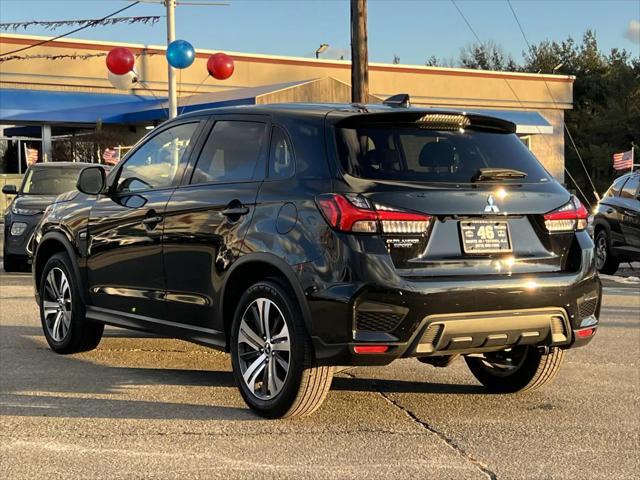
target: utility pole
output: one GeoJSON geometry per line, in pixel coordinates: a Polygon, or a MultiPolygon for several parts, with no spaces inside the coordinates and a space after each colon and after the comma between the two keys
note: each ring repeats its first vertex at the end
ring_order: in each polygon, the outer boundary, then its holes
{"type": "MultiPolygon", "coordinates": [[[[169,63],[168,66],[168,86],[169,108],[169,119],[173,118],[177,116],[177,96],[176,92],[177,88],[175,70],[169,63]]],[[[175,0],[165,0],[167,24],[167,48],[175,39],[175,0]]]]}
{"type": "Polygon", "coordinates": [[[352,103],[367,103],[369,98],[368,71],[367,20],[367,11],[366,0],[351,0],[351,47],[352,67],[351,71],[352,93],[352,103]]]}

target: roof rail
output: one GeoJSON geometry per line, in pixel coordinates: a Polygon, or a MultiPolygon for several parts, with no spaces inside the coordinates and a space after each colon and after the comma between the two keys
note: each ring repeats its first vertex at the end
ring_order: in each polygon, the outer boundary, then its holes
{"type": "Polygon", "coordinates": [[[391,107],[408,108],[411,106],[410,99],[410,95],[405,93],[406,94],[397,94],[390,97],[383,101],[383,104],[391,107]]]}

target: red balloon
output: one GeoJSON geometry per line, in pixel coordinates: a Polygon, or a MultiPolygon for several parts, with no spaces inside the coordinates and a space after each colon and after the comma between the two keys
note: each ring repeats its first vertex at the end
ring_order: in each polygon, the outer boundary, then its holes
{"type": "Polygon", "coordinates": [[[109,51],[109,52],[106,58],[106,65],[110,72],[117,75],[123,75],[133,70],[135,62],[134,56],[129,49],[122,47],[118,47],[109,51]]]}
{"type": "Polygon", "coordinates": [[[224,80],[230,78],[234,71],[234,62],[231,57],[223,53],[217,53],[210,56],[207,62],[207,69],[210,75],[219,80],[224,80]]]}

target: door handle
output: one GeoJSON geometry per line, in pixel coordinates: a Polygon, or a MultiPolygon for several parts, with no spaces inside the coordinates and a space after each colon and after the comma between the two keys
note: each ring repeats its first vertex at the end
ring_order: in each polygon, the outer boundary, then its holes
{"type": "Polygon", "coordinates": [[[145,217],[142,221],[143,224],[148,225],[154,225],[159,223],[164,219],[160,216],[152,216],[150,217],[145,217]]]}
{"type": "Polygon", "coordinates": [[[221,213],[224,215],[229,217],[246,215],[246,214],[250,212],[248,207],[241,206],[239,207],[235,207],[227,208],[223,209],[221,213]]]}

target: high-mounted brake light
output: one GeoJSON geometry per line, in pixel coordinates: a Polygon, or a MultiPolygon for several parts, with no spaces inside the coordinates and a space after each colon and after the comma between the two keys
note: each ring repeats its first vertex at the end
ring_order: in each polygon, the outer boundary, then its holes
{"type": "Polygon", "coordinates": [[[572,196],[569,202],[563,206],[555,210],[544,215],[545,225],[549,232],[560,232],[584,230],[587,226],[588,211],[576,197],[572,196]]]}
{"type": "Polygon", "coordinates": [[[419,235],[426,232],[430,222],[431,216],[401,210],[378,204],[372,204],[366,197],[356,194],[325,194],[318,197],[317,202],[320,209],[329,225],[335,229],[343,232],[364,233],[407,234],[419,235]]]}

